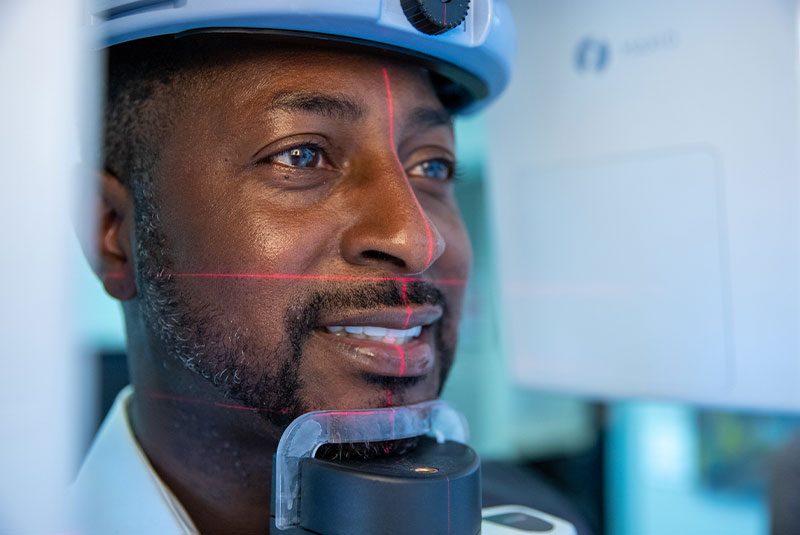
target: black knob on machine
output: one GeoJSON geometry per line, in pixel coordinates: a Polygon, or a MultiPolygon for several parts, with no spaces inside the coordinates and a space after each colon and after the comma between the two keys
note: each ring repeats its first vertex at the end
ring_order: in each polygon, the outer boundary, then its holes
{"type": "Polygon", "coordinates": [[[402,0],[401,4],[406,16],[413,26],[423,33],[434,35],[441,34],[460,25],[465,19],[468,13],[470,5],[470,0],[402,0]]]}

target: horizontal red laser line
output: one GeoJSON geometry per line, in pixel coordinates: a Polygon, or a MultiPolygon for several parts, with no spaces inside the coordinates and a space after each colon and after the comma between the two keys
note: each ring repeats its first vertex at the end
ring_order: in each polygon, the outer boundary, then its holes
{"type": "MultiPolygon", "coordinates": [[[[422,279],[410,277],[370,277],[336,276],[297,275],[275,274],[238,274],[216,273],[174,273],[170,274],[162,273],[158,277],[216,277],[249,278],[294,279],[333,280],[361,280],[384,281],[421,281],[422,279]]],[[[387,92],[390,141],[393,153],[398,164],[402,168],[402,164],[396,150],[394,140],[393,100],[388,72],[386,68],[382,69],[387,92]]],[[[433,257],[433,235],[428,220],[407,177],[406,178],[407,185],[425,226],[428,240],[428,253],[425,268],[430,267],[433,257]]],[[[446,280],[433,280],[428,282],[449,285],[466,285],[466,280],[446,280]]],[[[110,278],[121,278],[125,276],[121,273],[107,273],[106,276],[110,278]]]]}
{"type": "MultiPolygon", "coordinates": [[[[185,278],[236,278],[269,279],[326,280],[355,281],[384,281],[407,282],[426,282],[444,285],[466,285],[467,281],[463,279],[424,279],[412,277],[383,277],[349,276],[309,275],[271,274],[229,273],[161,273],[155,276],[162,278],[178,277],[185,278]]],[[[126,275],[122,273],[107,273],[106,276],[110,278],[121,278],[126,275]]]]}
{"type": "Polygon", "coordinates": [[[156,392],[146,392],[145,395],[152,398],[166,400],[188,403],[209,405],[217,407],[235,410],[243,410],[253,412],[265,412],[283,414],[289,414],[289,410],[278,410],[243,406],[223,403],[211,401],[192,398],[189,398],[156,392]]]}
{"type": "Polygon", "coordinates": [[[380,414],[382,411],[338,411],[332,412],[326,414],[337,416],[346,416],[365,415],[380,414]]]}

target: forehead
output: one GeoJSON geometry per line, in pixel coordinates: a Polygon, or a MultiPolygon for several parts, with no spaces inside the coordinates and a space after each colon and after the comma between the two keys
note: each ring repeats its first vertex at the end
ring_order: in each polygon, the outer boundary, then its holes
{"type": "Polygon", "coordinates": [[[348,51],[326,48],[306,48],[266,45],[235,53],[229,53],[221,60],[195,70],[194,77],[199,78],[206,96],[224,98],[230,105],[251,103],[252,99],[263,103],[264,98],[296,92],[332,94],[349,96],[351,101],[368,109],[373,106],[385,107],[387,78],[391,85],[392,99],[399,105],[444,109],[437,96],[428,71],[420,67],[382,56],[377,53],[348,51]]]}
{"type": "Polygon", "coordinates": [[[213,176],[212,168],[222,160],[238,170],[265,147],[300,136],[321,136],[333,145],[330,149],[362,156],[383,146],[386,135],[395,135],[398,151],[423,145],[453,147],[453,131],[450,116],[438,97],[428,70],[373,53],[267,45],[212,52],[201,61],[195,56],[188,68],[183,68],[180,75],[190,78],[171,87],[180,97],[163,101],[168,105],[158,107],[169,119],[159,145],[161,176],[213,176]]]}

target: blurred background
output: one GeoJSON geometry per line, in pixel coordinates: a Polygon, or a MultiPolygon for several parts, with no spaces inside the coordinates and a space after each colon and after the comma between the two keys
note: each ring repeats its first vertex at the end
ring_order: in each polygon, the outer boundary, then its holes
{"type": "MultiPolygon", "coordinates": [[[[444,395],[468,416],[473,445],[486,461],[513,462],[572,501],[598,535],[800,533],[800,489],[799,216],[800,138],[800,21],[798,0],[509,0],[519,33],[517,66],[510,90],[487,112],[457,121],[458,156],[464,173],[456,187],[476,253],[456,364],[444,395]]],[[[92,161],[90,151],[81,156],[79,137],[91,146],[95,138],[98,67],[80,52],[78,1],[0,2],[0,152],[6,168],[0,214],[3,249],[0,325],[7,373],[0,375],[4,481],[0,495],[0,533],[20,533],[31,524],[28,506],[52,513],[34,521],[45,528],[58,516],[56,496],[36,491],[69,479],[118,390],[127,383],[121,312],[91,273],[74,236],[67,202],[75,193],[78,161],[92,161]]]]}

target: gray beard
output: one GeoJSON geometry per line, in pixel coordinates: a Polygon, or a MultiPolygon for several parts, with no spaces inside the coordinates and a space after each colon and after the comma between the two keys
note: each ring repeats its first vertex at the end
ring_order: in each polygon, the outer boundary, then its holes
{"type": "Polygon", "coordinates": [[[250,408],[258,409],[258,413],[275,425],[283,427],[305,411],[299,399],[301,384],[298,373],[301,359],[304,334],[296,322],[287,323],[287,336],[272,347],[266,347],[257,341],[245,327],[231,323],[222,312],[205,303],[200,303],[181,292],[176,278],[171,276],[175,264],[168,253],[170,249],[161,227],[159,212],[152,196],[152,187],[143,186],[136,193],[136,281],[141,313],[148,331],[154,335],[168,355],[181,361],[185,367],[211,383],[227,398],[250,408]],[[253,362],[283,362],[277,374],[256,373],[251,369],[253,362]]]}

